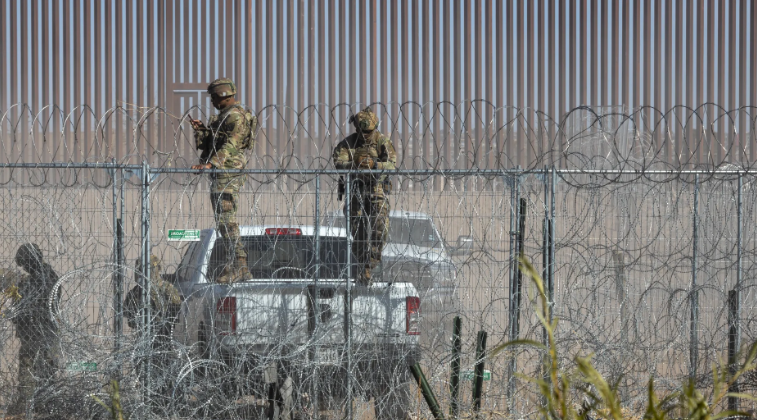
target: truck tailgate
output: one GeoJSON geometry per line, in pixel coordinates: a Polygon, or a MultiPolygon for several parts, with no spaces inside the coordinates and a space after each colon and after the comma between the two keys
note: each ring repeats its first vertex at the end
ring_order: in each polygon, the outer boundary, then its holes
{"type": "MultiPolygon", "coordinates": [[[[223,335],[222,343],[227,346],[242,346],[262,349],[281,344],[300,346],[308,344],[327,345],[340,345],[345,343],[345,317],[347,290],[345,281],[319,281],[318,288],[310,281],[286,281],[278,280],[274,283],[262,281],[239,283],[232,286],[226,286],[227,290],[216,290],[216,298],[235,297],[236,318],[235,323],[235,333],[223,335]]],[[[369,344],[411,344],[417,342],[418,336],[407,334],[407,295],[416,293],[405,284],[377,283],[370,287],[351,286],[351,309],[352,341],[354,345],[369,344]]]]}

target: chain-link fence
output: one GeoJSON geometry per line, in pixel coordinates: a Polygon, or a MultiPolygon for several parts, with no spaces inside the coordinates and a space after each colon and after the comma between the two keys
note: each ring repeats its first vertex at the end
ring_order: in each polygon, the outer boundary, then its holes
{"type": "MultiPolygon", "coordinates": [[[[303,120],[301,112],[282,143],[267,141],[260,131],[252,169],[242,171],[246,183],[239,194],[238,215],[252,279],[230,286],[217,281],[224,259],[222,241],[216,240],[209,176],[184,168],[196,159],[180,149],[139,154],[147,139],[149,117],[132,121],[135,148],[114,161],[99,153],[88,163],[42,163],[58,133],[29,131],[41,142],[25,143],[24,134],[3,121],[3,144],[19,152],[34,146],[45,152],[25,164],[10,160],[0,166],[2,301],[0,324],[0,414],[97,419],[108,415],[94,397],[109,403],[115,397],[109,381],[118,380],[121,407],[134,418],[367,418],[433,417],[408,366],[417,362],[445,415],[533,418],[541,402],[537,387],[514,374],[540,377],[542,352],[524,346],[488,357],[490,349],[519,338],[542,341],[545,335],[536,315],[533,284],[517,270],[516,257],[521,252],[541,270],[558,323],[556,334],[561,365],[570,368],[575,354],[591,355],[598,370],[617,386],[624,405],[630,412],[642,412],[650,374],[661,392],[673,392],[692,376],[703,391],[711,386],[710,366],[755,338],[755,178],[750,168],[751,132],[724,140],[712,131],[699,131],[708,117],[712,128],[734,115],[701,116],[693,123],[650,125],[641,111],[627,115],[580,110],[542,131],[531,126],[520,138],[550,147],[513,149],[531,157],[521,170],[501,159],[513,145],[499,136],[534,117],[518,113],[513,120],[441,118],[445,113],[420,109],[386,113],[399,142],[400,169],[392,172],[388,240],[371,287],[347,280],[357,272],[338,182],[355,174],[330,169],[330,150],[347,131],[339,118],[303,120]],[[329,133],[314,153],[292,147],[313,121],[332,121],[319,127],[329,133]],[[448,142],[428,127],[455,120],[448,142]],[[698,133],[693,143],[669,133],[698,133]],[[459,345],[452,332],[459,318],[459,345]],[[128,164],[136,155],[147,163],[128,164]],[[174,288],[178,301],[165,291],[174,288]]],[[[754,375],[740,383],[743,392],[755,393],[754,375]]],[[[180,129],[173,138],[186,142],[180,129]]]]}
{"type": "MultiPolygon", "coordinates": [[[[184,170],[103,164],[95,165],[5,165],[2,199],[6,214],[2,225],[4,281],[19,285],[20,300],[8,295],[3,302],[1,375],[2,406],[11,411],[22,392],[28,392],[25,409],[74,416],[103,414],[91,395],[108,400],[105,386],[111,377],[120,379],[121,403],[128,412],[165,417],[265,416],[271,406],[325,418],[350,412],[356,418],[370,417],[399,398],[411,414],[431,416],[405,364],[418,360],[442,407],[450,406],[450,363],[453,357],[452,329],[455,317],[461,317],[461,378],[457,402],[461,417],[473,411],[472,382],[478,331],[486,331],[488,350],[518,337],[542,341],[542,329],[535,316],[532,286],[519,276],[512,261],[520,249],[544,271],[544,279],[551,285],[559,349],[567,365],[574,354],[592,354],[598,370],[619,383],[624,404],[636,408],[645,398],[647,377],[654,375],[660,389],[673,391],[692,375],[706,389],[711,365],[728,353],[729,327],[735,328],[742,344],[755,340],[754,205],[753,175],[739,171],[668,173],[591,172],[549,169],[538,171],[395,171],[390,235],[380,276],[371,295],[364,286],[352,285],[352,305],[347,305],[344,273],[324,274],[315,292],[310,262],[282,249],[268,256],[261,248],[249,257],[254,279],[230,288],[213,282],[209,241],[190,232],[214,228],[207,177],[184,170]],[[138,284],[158,287],[161,277],[146,273],[136,262],[147,247],[161,259],[160,274],[182,293],[181,310],[169,317],[166,302],[137,305],[137,320],[124,319],[126,294],[138,284]],[[420,337],[395,335],[388,317],[402,315],[403,330],[407,308],[376,308],[411,289],[421,302],[420,337]],[[237,296],[234,318],[240,327],[235,345],[207,325],[220,322],[224,293],[237,296]],[[18,260],[26,243],[38,245],[46,271],[18,260]],[[256,265],[270,257],[290,273],[258,274],[256,265]],[[457,187],[441,190],[432,187],[443,181],[457,187]],[[739,299],[729,313],[729,291],[739,299]],[[44,293],[31,293],[25,282],[37,285],[44,293]],[[191,277],[190,270],[202,271],[208,277],[191,277]],[[258,342],[243,341],[245,333],[258,342]]],[[[248,171],[237,216],[243,226],[282,227],[334,226],[345,222],[337,192],[338,171],[248,171]]],[[[539,375],[539,351],[523,350],[486,359],[480,410],[499,415],[533,416],[539,399],[535,388],[511,375],[513,371],[539,375]]],[[[330,244],[327,229],[318,243],[335,251],[349,249],[330,244]]],[[[313,246],[316,237],[303,238],[313,246]]]]}

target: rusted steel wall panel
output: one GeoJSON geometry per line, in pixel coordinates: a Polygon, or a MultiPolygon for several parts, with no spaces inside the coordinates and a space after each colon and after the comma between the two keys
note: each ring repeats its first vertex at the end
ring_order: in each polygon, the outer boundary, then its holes
{"type": "MultiPolygon", "coordinates": [[[[0,7],[0,59],[4,64],[5,68],[3,71],[6,73],[11,73],[13,64],[10,60],[9,48],[10,40],[10,17],[11,13],[9,5],[5,7],[0,7]]],[[[6,76],[5,80],[0,80],[0,97],[5,97],[9,96],[10,82],[10,78],[6,76]]]]}
{"type": "MultiPolygon", "coordinates": [[[[177,118],[162,116],[134,141],[132,116],[108,111],[122,102],[133,113],[140,107],[159,105],[177,117],[196,105],[211,113],[204,88],[211,79],[224,76],[236,79],[242,100],[257,111],[271,104],[290,106],[289,111],[267,109],[261,124],[270,135],[261,136],[258,150],[281,151],[290,141],[292,154],[326,157],[321,142],[302,142],[302,136],[323,136],[328,127],[310,120],[304,132],[290,133],[297,124],[297,113],[310,105],[383,102],[394,116],[405,101],[452,103],[435,108],[437,118],[426,122],[429,107],[402,107],[408,121],[397,122],[396,136],[409,163],[438,158],[454,168],[472,164],[459,156],[476,156],[481,166],[496,165],[499,158],[527,167],[549,150],[560,150],[558,132],[540,132],[538,110],[559,122],[572,108],[583,104],[627,112],[645,104],[665,111],[676,105],[695,107],[711,101],[728,110],[754,103],[757,92],[755,61],[757,54],[757,7],[748,0],[725,2],[714,0],[623,0],[608,2],[597,0],[528,1],[504,0],[316,0],[186,0],[49,0],[35,1],[9,0],[0,2],[0,58],[5,64],[0,82],[0,110],[4,113],[15,103],[26,103],[34,115],[53,103],[66,113],[85,103],[103,122],[95,133],[96,119],[88,114],[69,127],[79,134],[66,133],[54,108],[44,109],[44,122],[34,121],[48,133],[28,135],[31,113],[17,106],[7,115],[23,127],[12,139],[22,144],[7,146],[15,160],[87,160],[94,156],[111,155],[119,159],[173,147],[177,118]],[[481,123],[465,132],[463,124],[490,120],[503,123],[515,115],[516,110],[475,108],[475,98],[521,110],[529,127],[490,133],[481,123]]],[[[722,144],[706,137],[696,153],[699,163],[739,153],[746,159],[757,159],[748,117],[737,116],[735,135],[724,118],[713,126],[722,144]]],[[[670,161],[694,146],[697,134],[670,123],[671,134],[660,133],[652,140],[670,161]],[[665,136],[689,136],[675,143],[665,136]]],[[[344,124],[348,110],[339,109],[327,130],[333,135],[350,130],[344,124]]],[[[183,138],[179,143],[182,156],[192,156],[192,144],[183,138]]],[[[658,122],[662,115],[649,110],[643,115],[658,122]]]]}

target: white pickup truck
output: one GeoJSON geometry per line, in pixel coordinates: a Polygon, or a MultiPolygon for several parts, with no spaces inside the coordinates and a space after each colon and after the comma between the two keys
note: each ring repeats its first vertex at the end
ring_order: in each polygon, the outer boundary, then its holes
{"type": "Polygon", "coordinates": [[[173,278],[184,299],[174,331],[174,339],[191,349],[196,366],[211,366],[215,369],[197,369],[204,375],[219,375],[226,396],[254,395],[276,401],[282,419],[299,410],[327,409],[344,404],[349,376],[353,396],[375,397],[377,418],[406,418],[408,388],[411,381],[407,365],[420,359],[420,298],[413,284],[407,282],[375,283],[369,287],[357,285],[350,274],[355,272],[348,263],[348,238],[345,228],[319,227],[317,234],[314,226],[241,226],[241,237],[248,255],[248,265],[253,278],[232,285],[216,283],[215,279],[227,260],[222,238],[212,229],[202,230],[199,241],[188,246],[173,278]]]}

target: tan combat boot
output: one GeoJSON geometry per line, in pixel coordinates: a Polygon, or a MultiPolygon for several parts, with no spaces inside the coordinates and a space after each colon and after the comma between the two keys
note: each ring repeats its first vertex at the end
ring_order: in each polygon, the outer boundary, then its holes
{"type": "Polygon", "coordinates": [[[216,283],[226,284],[233,283],[235,276],[235,268],[231,264],[227,264],[223,269],[216,279],[216,283]]]}
{"type": "Polygon", "coordinates": [[[364,272],[359,274],[358,284],[365,286],[371,286],[372,284],[372,276],[371,269],[369,268],[365,268],[364,272]]]}
{"type": "Polygon", "coordinates": [[[251,279],[252,276],[249,270],[246,257],[238,257],[235,262],[233,270],[233,282],[245,281],[251,279]]]}

